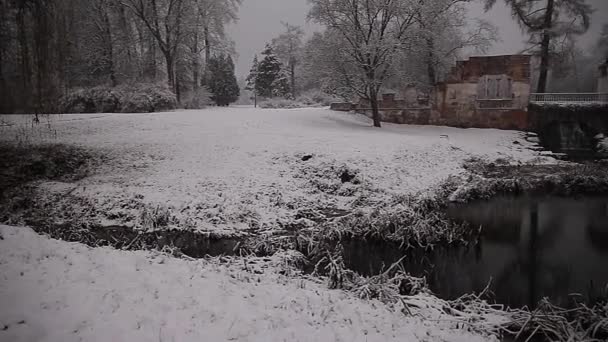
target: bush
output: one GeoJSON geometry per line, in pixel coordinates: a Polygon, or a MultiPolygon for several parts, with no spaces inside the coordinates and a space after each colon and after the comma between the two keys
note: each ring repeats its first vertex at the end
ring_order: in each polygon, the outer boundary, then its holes
{"type": "Polygon", "coordinates": [[[164,111],[176,109],[178,105],[176,96],[166,85],[154,84],[141,84],[132,89],[136,93],[140,93],[145,94],[150,99],[151,106],[152,111],[164,111]]]}
{"type": "Polygon", "coordinates": [[[201,87],[195,91],[196,90],[189,91],[183,94],[182,99],[182,104],[185,109],[201,109],[206,107],[211,104],[212,104],[211,95],[210,91],[205,87],[201,87]]]}
{"type": "Polygon", "coordinates": [[[306,96],[308,97],[315,103],[322,106],[329,106],[334,102],[338,102],[341,100],[337,98],[324,92],[317,90],[312,90],[302,95],[302,96],[306,96]]]}
{"type": "Polygon", "coordinates": [[[171,110],[177,108],[177,100],[175,95],[167,86],[158,84],[138,84],[136,85],[123,85],[113,88],[102,86],[91,88],[78,89],[61,98],[59,102],[59,112],[64,113],[91,113],[108,112],[139,113],[171,110]]]}
{"type": "Polygon", "coordinates": [[[287,109],[298,108],[315,107],[330,106],[334,102],[339,101],[338,99],[319,90],[312,90],[314,91],[309,91],[299,96],[295,100],[280,98],[272,98],[260,102],[260,108],[283,108],[287,109]]]}
{"type": "Polygon", "coordinates": [[[280,98],[272,98],[261,102],[259,105],[261,108],[282,109],[291,109],[296,108],[309,107],[308,106],[295,100],[292,100],[280,98]]]}

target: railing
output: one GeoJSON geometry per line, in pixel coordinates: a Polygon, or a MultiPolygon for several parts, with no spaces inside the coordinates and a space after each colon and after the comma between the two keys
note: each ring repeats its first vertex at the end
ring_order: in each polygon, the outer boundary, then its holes
{"type": "Polygon", "coordinates": [[[608,93],[531,93],[530,96],[530,102],[535,103],[573,103],[571,102],[580,103],[604,103],[608,102],[608,93]]]}

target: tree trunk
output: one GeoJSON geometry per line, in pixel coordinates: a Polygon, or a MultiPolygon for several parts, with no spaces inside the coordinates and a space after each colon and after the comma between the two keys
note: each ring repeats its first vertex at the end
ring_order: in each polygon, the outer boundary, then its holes
{"type": "Polygon", "coordinates": [[[205,24],[204,31],[204,35],[205,55],[205,64],[204,75],[205,79],[207,78],[208,66],[210,58],[211,52],[210,48],[209,27],[205,24]]]}
{"type": "Polygon", "coordinates": [[[549,59],[551,36],[549,32],[552,26],[552,17],[554,5],[554,0],[547,0],[547,7],[544,20],[540,55],[540,67],[538,84],[537,89],[537,93],[545,93],[546,91],[549,65],[549,59]]]}
{"type": "Polygon", "coordinates": [[[198,33],[195,33],[193,40],[193,45],[191,49],[192,55],[193,87],[194,91],[198,89],[200,84],[200,61],[199,50],[198,39],[199,41],[198,33]]]}
{"type": "Polygon", "coordinates": [[[165,57],[166,64],[167,78],[168,85],[171,90],[175,92],[176,91],[175,86],[175,79],[174,66],[173,57],[169,51],[163,51],[163,53],[165,57]]]}
{"type": "Polygon", "coordinates": [[[549,61],[549,51],[550,37],[547,33],[543,33],[543,38],[541,43],[540,60],[540,66],[538,83],[537,88],[537,93],[545,93],[547,84],[548,71],[549,61]]]}
{"type": "Polygon", "coordinates": [[[176,99],[179,104],[181,101],[181,97],[180,80],[179,82],[180,78],[179,77],[175,77],[175,89],[176,99]]]}
{"type": "Polygon", "coordinates": [[[426,39],[426,41],[428,50],[427,61],[427,73],[429,81],[429,84],[431,88],[435,85],[436,79],[436,73],[434,61],[435,58],[434,53],[434,42],[432,37],[430,37],[426,39]]]}
{"type": "Polygon", "coordinates": [[[375,90],[370,90],[370,106],[371,104],[373,123],[374,127],[381,127],[381,123],[379,110],[378,97],[378,92],[374,89],[375,90]]]}
{"type": "MultiPolygon", "coordinates": [[[[127,19],[126,10],[124,6],[120,6],[119,12],[120,18],[120,24],[122,32],[121,37],[125,44],[124,49],[126,52],[126,65],[130,67],[133,65],[133,51],[134,47],[132,41],[132,35],[133,35],[131,27],[127,19]]],[[[139,70],[138,74],[142,73],[141,72],[141,66],[139,66],[139,70]]],[[[132,77],[133,75],[130,71],[128,76],[132,77]]]]}
{"type": "Polygon", "coordinates": [[[48,75],[48,67],[50,63],[49,52],[49,42],[52,34],[49,29],[47,8],[45,3],[40,2],[36,2],[34,8],[33,15],[36,20],[34,28],[34,54],[36,69],[36,95],[37,99],[36,114],[40,113],[45,110],[47,105],[46,103],[48,90],[52,89],[48,75]]]}
{"type": "Polygon", "coordinates": [[[104,25],[105,37],[107,40],[106,45],[107,61],[110,75],[110,79],[112,87],[116,87],[117,85],[116,71],[115,68],[114,59],[113,42],[111,29],[109,16],[106,8],[103,8],[102,18],[104,25]]]}
{"type": "Polygon", "coordinates": [[[22,81],[21,104],[22,110],[26,111],[29,107],[28,105],[31,91],[30,86],[31,74],[29,50],[26,27],[25,26],[25,9],[22,5],[17,12],[18,37],[21,55],[21,71],[22,81]]]}
{"type": "Polygon", "coordinates": [[[297,96],[296,91],[295,71],[295,62],[293,58],[292,59],[290,62],[290,77],[291,85],[290,83],[291,88],[291,92],[294,98],[297,96]]]}

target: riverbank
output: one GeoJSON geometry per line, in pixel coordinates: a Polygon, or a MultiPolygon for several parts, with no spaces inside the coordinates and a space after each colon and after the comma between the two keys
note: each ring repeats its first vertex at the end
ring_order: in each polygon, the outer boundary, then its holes
{"type": "MultiPolygon", "coordinates": [[[[369,300],[384,299],[388,307],[406,309],[398,298],[405,293],[421,306],[418,314],[427,318],[446,313],[422,302],[437,303],[437,299],[416,285],[416,280],[398,271],[366,279],[345,271],[338,255],[323,248],[322,241],[344,237],[373,238],[427,246],[464,240],[470,230],[457,231],[441,212],[453,193],[467,193],[464,188],[477,178],[470,165],[478,160],[480,170],[491,163],[520,168],[562,164],[535,151],[520,132],[423,126],[388,125],[380,130],[371,127],[366,117],[317,109],[295,110],[256,110],[249,108],[223,109],[135,115],[64,115],[52,118],[48,126],[2,126],[4,145],[28,147],[51,159],[50,163],[41,162],[41,157],[20,159],[21,170],[28,170],[36,164],[40,172],[10,178],[0,206],[2,222],[14,225],[28,225],[53,237],[98,246],[110,245],[123,250],[161,250],[168,254],[181,257],[251,252],[269,256],[282,249],[298,249],[318,265],[318,277],[334,288],[345,289],[369,300]],[[63,175],[48,171],[65,164],[71,165],[63,175]],[[180,245],[193,242],[202,247],[193,251],[180,245]],[[68,146],[69,153],[43,153],[56,150],[68,146]]],[[[472,316],[448,319],[448,327],[475,331],[479,338],[487,338],[500,330],[496,314],[470,312],[472,316]],[[471,317],[482,323],[470,328],[464,323],[471,317]]],[[[325,286],[321,293],[334,293],[325,286]]],[[[69,289],[70,283],[58,285],[69,289]]],[[[296,277],[285,282],[298,282],[296,277]]]]}

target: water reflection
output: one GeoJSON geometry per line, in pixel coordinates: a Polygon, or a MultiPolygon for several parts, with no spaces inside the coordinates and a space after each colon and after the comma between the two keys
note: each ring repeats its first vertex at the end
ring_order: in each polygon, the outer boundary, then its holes
{"type": "MultiPolygon", "coordinates": [[[[593,301],[606,294],[605,287],[608,283],[608,198],[584,198],[574,199],[552,198],[539,199],[521,198],[500,198],[494,200],[455,207],[450,210],[450,214],[454,219],[466,221],[477,227],[482,226],[482,237],[477,245],[466,247],[436,249],[432,252],[409,251],[404,265],[413,275],[426,275],[432,290],[444,298],[455,298],[465,293],[482,290],[491,278],[495,301],[513,306],[533,306],[544,296],[562,305],[567,305],[571,302],[573,293],[579,293],[586,300],[593,301]]],[[[379,273],[384,265],[389,265],[405,254],[395,246],[379,245],[357,242],[345,243],[345,261],[353,268],[365,274],[379,273]]]]}

